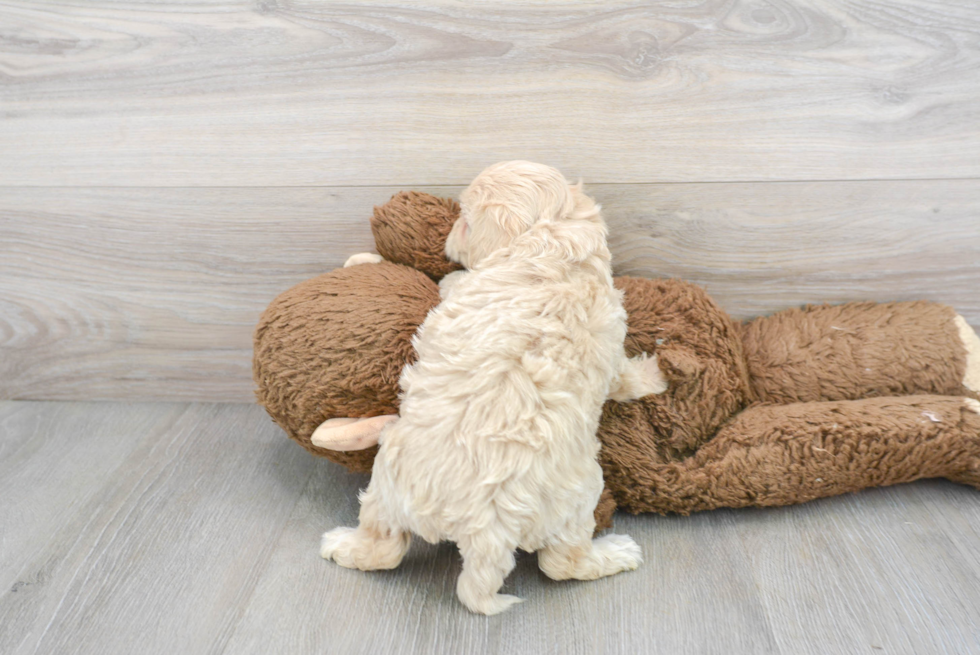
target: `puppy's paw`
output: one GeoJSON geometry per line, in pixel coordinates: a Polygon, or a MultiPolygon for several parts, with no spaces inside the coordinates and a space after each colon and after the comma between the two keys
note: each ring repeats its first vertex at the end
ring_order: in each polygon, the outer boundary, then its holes
{"type": "Polygon", "coordinates": [[[582,580],[593,580],[625,571],[636,569],[642,562],[642,555],[639,547],[628,535],[610,534],[578,546],[559,545],[546,548],[538,553],[539,568],[549,577],[555,580],[577,579],[582,580]]]}
{"type": "Polygon", "coordinates": [[[344,268],[350,267],[361,264],[374,263],[379,263],[384,261],[383,257],[380,255],[372,253],[360,253],[352,256],[347,259],[344,265],[344,268]]]}
{"type": "Polygon", "coordinates": [[[339,527],[323,534],[321,539],[320,554],[324,559],[335,559],[337,563],[350,568],[357,568],[351,564],[350,553],[357,540],[356,535],[356,529],[349,527],[339,527]]]}
{"type": "Polygon", "coordinates": [[[967,409],[977,414],[980,414],[980,401],[970,398],[964,398],[963,400],[965,405],[967,409]]]}
{"type": "Polygon", "coordinates": [[[593,548],[600,557],[603,563],[603,575],[611,575],[622,571],[635,570],[643,561],[641,549],[632,538],[626,535],[610,534],[593,540],[593,548]]]}
{"type": "Polygon", "coordinates": [[[441,300],[446,300],[448,297],[451,291],[468,272],[465,270],[458,270],[449,273],[442,278],[438,283],[441,300]]]}
{"type": "Polygon", "coordinates": [[[320,553],[324,559],[332,559],[341,566],[366,571],[392,569],[398,566],[410,546],[411,536],[408,532],[394,531],[384,536],[369,530],[362,528],[339,527],[322,535],[320,553]]]}

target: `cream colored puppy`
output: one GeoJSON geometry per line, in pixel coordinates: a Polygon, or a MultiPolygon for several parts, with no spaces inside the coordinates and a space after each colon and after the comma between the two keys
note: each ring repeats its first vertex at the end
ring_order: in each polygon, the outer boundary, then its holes
{"type": "Polygon", "coordinates": [[[413,341],[419,360],[402,371],[400,417],[384,427],[369,486],[362,492],[359,528],[338,528],[323,535],[320,554],[344,566],[364,570],[396,568],[406,552],[413,532],[430,542],[456,541],[464,560],[456,591],[462,603],[475,613],[496,614],[521,599],[497,593],[515,563],[514,550],[537,551],[540,569],[552,579],[594,579],[638,567],[642,552],[629,536],[612,534],[593,541],[594,511],[603,486],[596,432],[605,398],[627,400],[666,389],[654,359],[628,360],[625,355],[626,317],[620,292],[613,287],[605,225],[598,206],[576,186],[570,186],[556,169],[518,160],[494,165],[482,172],[461,196],[462,212],[447,241],[446,254],[469,269],[453,275],[442,284],[443,302],[429,313],[413,341]]]}

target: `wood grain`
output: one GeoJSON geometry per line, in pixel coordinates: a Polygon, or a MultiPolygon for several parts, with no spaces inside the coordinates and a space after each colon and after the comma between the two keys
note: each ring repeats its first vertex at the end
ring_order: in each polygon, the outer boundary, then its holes
{"type": "Polygon", "coordinates": [[[518,554],[517,569],[507,578],[503,591],[526,599],[516,610],[496,617],[473,616],[455,599],[455,584],[462,564],[454,544],[429,545],[416,538],[402,566],[393,571],[366,573],[348,570],[318,558],[315,550],[321,532],[336,526],[357,524],[357,490],[367,484],[367,477],[349,474],[333,464],[323,462],[297,505],[277,549],[228,646],[228,653],[288,652],[437,653],[548,653],[578,655],[597,653],[769,653],[778,651],[730,513],[706,514],[693,520],[650,516],[617,518],[617,530],[641,539],[646,561],[637,571],[592,582],[553,582],[538,571],[536,555],[518,554]]]}
{"type": "Polygon", "coordinates": [[[956,543],[975,537],[975,531],[963,524],[966,518],[975,517],[980,506],[975,496],[963,504],[962,489],[937,480],[893,488],[868,490],[860,494],[810,503],[790,510],[759,514],[739,524],[741,536],[767,610],[777,607],[784,611],[783,599],[794,598],[791,617],[772,623],[776,641],[784,652],[821,654],[831,652],[972,652],[980,647],[980,635],[973,612],[980,604],[977,552],[964,553],[956,543]],[[955,577],[965,586],[951,593],[944,581],[955,577]],[[774,540],[771,535],[785,531],[796,534],[792,541],[774,540]],[[810,574],[786,575],[787,567],[801,566],[810,574]],[[966,615],[960,612],[960,607],[970,607],[966,615]]]}
{"type": "MultiPolygon", "coordinates": [[[[299,282],[342,265],[348,255],[373,248],[368,222],[372,205],[384,203],[398,187],[322,189],[294,188],[224,189],[7,189],[0,195],[0,363],[0,398],[251,401],[251,333],[262,310],[276,295],[299,282]]],[[[952,304],[976,327],[980,323],[980,186],[971,181],[779,183],[773,184],[594,185],[587,188],[605,207],[616,273],[654,277],[679,276],[702,284],[732,314],[741,319],[806,303],[925,298],[952,304]]],[[[422,187],[438,195],[456,195],[460,187],[422,187]]]]}
{"type": "Polygon", "coordinates": [[[120,468],[129,463],[147,439],[164,436],[185,409],[177,405],[111,406],[96,404],[75,404],[0,403],[0,534],[0,651],[13,654],[19,646],[44,631],[51,613],[71,577],[76,540],[99,512],[98,505],[105,500],[105,485],[114,478],[129,475],[120,468]]]}
{"type": "Polygon", "coordinates": [[[865,300],[885,301],[926,299],[953,305],[973,326],[980,326],[980,181],[921,181],[917,182],[646,185],[628,185],[595,189],[609,222],[615,272],[620,275],[679,277],[701,283],[733,316],[744,319],[808,303],[836,303],[865,300]]]}
{"type": "Polygon", "coordinates": [[[522,554],[504,589],[527,600],[499,617],[472,616],[455,600],[454,587],[461,563],[454,545],[415,542],[401,568],[369,574],[345,569],[318,557],[318,540],[323,530],[357,521],[357,493],[368,481],[291,444],[255,405],[18,402],[0,402],[0,596],[0,651],[7,653],[271,653],[547,653],[576,655],[633,653],[784,654],[887,652],[975,652],[980,646],[980,551],[977,546],[980,493],[945,481],[927,481],[822,500],[795,507],[714,511],[683,517],[616,515],[615,530],[632,536],[643,548],[646,561],[638,570],[593,582],[553,582],[540,574],[533,554],[522,554]]]}
{"type": "Polygon", "coordinates": [[[9,189],[0,198],[0,299],[1,397],[36,398],[122,398],[250,401],[251,397],[251,333],[263,308],[280,292],[305,279],[340,266],[350,252],[370,249],[373,244],[368,223],[372,202],[382,202],[390,196],[354,190],[340,194],[328,189],[142,189],[34,190],[9,189]]]}
{"type": "Polygon", "coordinates": [[[64,404],[34,403],[21,410],[17,424],[4,423],[5,437],[37,444],[31,453],[19,448],[0,473],[0,488],[20,492],[5,496],[2,524],[14,539],[5,545],[2,574],[6,584],[0,600],[0,651],[7,653],[220,653],[278,538],[284,522],[311,473],[311,458],[288,443],[255,406],[64,404]],[[50,476],[32,483],[45,468],[50,476]]]}
{"type": "Polygon", "coordinates": [[[490,162],[518,158],[544,161],[595,182],[630,182],[959,178],[980,177],[980,4],[961,0],[785,0],[781,1],[711,0],[695,3],[520,3],[495,7],[431,1],[339,4],[314,2],[43,2],[20,0],[0,3],[0,153],[0,185],[242,186],[463,184],[490,162]]]}

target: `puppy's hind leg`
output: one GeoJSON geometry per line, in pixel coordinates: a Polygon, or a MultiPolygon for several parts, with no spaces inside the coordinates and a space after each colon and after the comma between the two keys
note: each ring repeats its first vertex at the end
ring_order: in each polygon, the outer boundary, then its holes
{"type": "Polygon", "coordinates": [[[392,569],[398,566],[409,548],[411,539],[410,533],[406,532],[384,520],[381,506],[370,483],[368,488],[361,496],[360,523],[358,528],[340,527],[326,533],[322,537],[320,555],[326,559],[332,559],[342,566],[364,570],[392,569]]]}
{"type": "Polygon", "coordinates": [[[555,580],[575,579],[582,580],[592,580],[611,575],[619,572],[636,569],[642,561],[641,548],[627,535],[611,534],[592,540],[590,529],[581,533],[578,540],[571,543],[562,541],[547,546],[538,552],[539,568],[549,577],[555,580]]]}
{"type": "Polygon", "coordinates": [[[505,578],[513,569],[515,565],[514,549],[483,534],[478,534],[458,541],[458,545],[463,559],[463,569],[457,581],[457,596],[468,609],[475,613],[494,615],[523,600],[514,596],[497,593],[503,584],[505,578]]]}

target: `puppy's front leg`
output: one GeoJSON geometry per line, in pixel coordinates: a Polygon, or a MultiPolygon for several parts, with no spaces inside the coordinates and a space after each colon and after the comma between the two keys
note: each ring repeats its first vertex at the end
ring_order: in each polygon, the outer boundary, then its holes
{"type": "Polygon", "coordinates": [[[641,398],[647,395],[663,393],[667,388],[667,382],[660,369],[658,360],[656,355],[649,357],[645,354],[632,358],[623,357],[618,376],[613,380],[609,395],[610,399],[622,402],[641,398]]]}
{"type": "Polygon", "coordinates": [[[439,282],[440,300],[446,300],[451,290],[468,271],[464,270],[459,270],[448,273],[439,282]]]}
{"type": "Polygon", "coordinates": [[[358,528],[340,527],[326,533],[322,536],[320,553],[323,558],[335,560],[341,566],[363,570],[391,569],[397,567],[408,550],[411,542],[411,535],[384,520],[380,512],[381,508],[370,483],[368,488],[361,496],[360,523],[358,528]]]}

